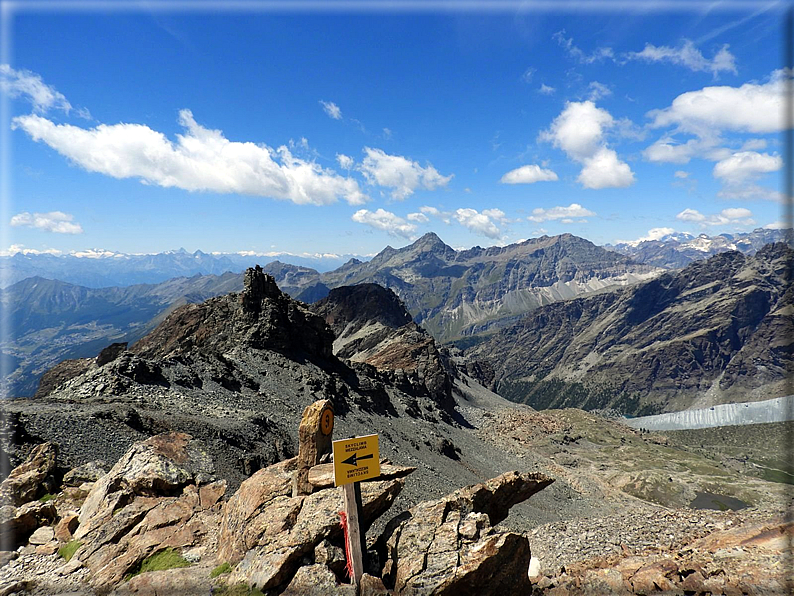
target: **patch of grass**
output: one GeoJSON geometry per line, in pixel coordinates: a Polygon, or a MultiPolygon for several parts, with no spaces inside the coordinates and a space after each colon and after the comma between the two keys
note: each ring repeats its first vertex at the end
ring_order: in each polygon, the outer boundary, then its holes
{"type": "Polygon", "coordinates": [[[233,586],[227,586],[224,584],[220,584],[216,586],[213,592],[214,595],[223,596],[265,596],[259,589],[250,587],[244,583],[240,583],[233,586]]]}
{"type": "Polygon", "coordinates": [[[224,562],[212,570],[209,577],[213,578],[217,577],[222,574],[230,573],[232,570],[232,566],[228,562],[224,562]]]}
{"type": "Polygon", "coordinates": [[[152,555],[143,560],[135,570],[125,576],[125,581],[142,573],[153,571],[158,571],[179,568],[188,567],[192,564],[188,561],[172,548],[168,548],[152,555]]]}
{"type": "Polygon", "coordinates": [[[56,498],[56,495],[48,493],[47,493],[38,499],[41,503],[45,503],[52,500],[56,498]]]}
{"type": "Polygon", "coordinates": [[[72,558],[75,553],[82,545],[81,541],[76,540],[72,540],[62,547],[57,550],[58,554],[68,562],[72,558]]]}

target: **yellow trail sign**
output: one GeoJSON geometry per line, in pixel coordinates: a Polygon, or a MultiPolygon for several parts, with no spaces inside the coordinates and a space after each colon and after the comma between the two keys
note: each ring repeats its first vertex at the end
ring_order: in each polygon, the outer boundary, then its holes
{"type": "Polygon", "coordinates": [[[333,441],[332,445],[333,449],[335,486],[342,486],[351,483],[380,477],[380,464],[378,434],[348,439],[333,441]]]}

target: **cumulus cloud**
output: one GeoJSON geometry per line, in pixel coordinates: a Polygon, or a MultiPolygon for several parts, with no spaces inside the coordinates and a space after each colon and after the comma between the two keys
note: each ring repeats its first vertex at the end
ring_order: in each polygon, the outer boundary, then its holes
{"type": "Polygon", "coordinates": [[[659,240],[664,237],[674,233],[676,231],[672,228],[666,227],[660,227],[656,228],[653,228],[648,231],[647,235],[637,239],[638,242],[659,240]]]}
{"type": "Polygon", "coordinates": [[[319,102],[327,115],[331,118],[339,121],[342,117],[341,109],[333,102],[328,102],[321,100],[319,102]]]}
{"type": "Polygon", "coordinates": [[[658,46],[648,43],[641,52],[631,52],[624,55],[627,60],[640,60],[648,62],[667,62],[685,67],[693,71],[711,72],[715,77],[722,71],[738,74],[734,56],[730,53],[728,44],[723,45],[721,49],[710,59],[705,58],[701,52],[691,40],[685,39],[677,47],[663,46],[658,46]]]}
{"type": "Polygon", "coordinates": [[[406,216],[408,220],[418,223],[426,223],[430,221],[430,220],[426,214],[419,212],[410,213],[406,216]]]}
{"type": "Polygon", "coordinates": [[[584,165],[577,180],[586,188],[598,189],[613,187],[626,187],[634,183],[634,174],[626,163],[621,161],[614,150],[607,148],[604,138],[605,131],[615,125],[615,121],[609,112],[597,106],[590,100],[582,102],[567,102],[563,111],[554,120],[548,130],[542,131],[539,136],[540,140],[549,141],[555,146],[566,152],[570,158],[584,165]]]}
{"type": "Polygon", "coordinates": [[[504,174],[500,180],[501,183],[510,184],[529,184],[541,181],[557,181],[558,177],[556,173],[551,170],[542,168],[534,164],[519,167],[504,174]]]}
{"type": "MultiPolygon", "coordinates": [[[[24,69],[20,70],[14,69],[7,64],[0,64],[0,91],[10,97],[15,98],[19,97],[23,98],[31,103],[36,113],[44,113],[51,109],[57,109],[69,114],[73,108],[65,96],[43,81],[40,75],[24,69]]],[[[80,110],[78,115],[89,116],[86,110],[80,110]]]]}
{"type": "Polygon", "coordinates": [[[778,155],[763,154],[752,151],[740,151],[720,161],[714,166],[713,176],[730,184],[738,184],[748,180],[756,178],[764,174],[780,170],[783,166],[783,159],[778,155]]]}
{"type": "Polygon", "coordinates": [[[675,232],[674,228],[664,227],[659,227],[648,230],[647,234],[635,240],[616,240],[615,244],[628,244],[634,246],[636,246],[643,242],[659,240],[675,232]]]}
{"type": "Polygon", "coordinates": [[[416,225],[410,223],[393,213],[380,208],[373,212],[366,209],[362,209],[353,214],[352,219],[354,221],[388,233],[389,235],[410,238],[416,230],[416,225]]]}
{"type": "Polygon", "coordinates": [[[584,166],[576,180],[586,188],[594,189],[611,188],[626,188],[635,182],[634,175],[628,164],[619,160],[615,151],[607,148],[602,148],[593,156],[584,160],[584,166]]]}
{"type": "Polygon", "coordinates": [[[437,218],[447,224],[451,224],[451,218],[452,214],[448,212],[444,212],[434,207],[428,206],[424,206],[420,208],[420,212],[424,215],[437,218]]]}
{"type": "Polygon", "coordinates": [[[497,209],[484,210],[483,212],[479,212],[474,209],[468,208],[461,208],[456,210],[453,216],[459,223],[474,233],[494,239],[498,239],[501,235],[501,231],[491,219],[503,220],[505,214],[497,209]]]}
{"type": "Polygon", "coordinates": [[[596,216],[596,213],[591,211],[576,203],[573,203],[567,207],[561,206],[556,206],[549,209],[539,208],[533,209],[532,214],[527,220],[539,223],[552,220],[560,220],[564,223],[572,223],[574,218],[583,218],[592,216],[596,216]]]}
{"type": "Polygon", "coordinates": [[[680,170],[676,171],[675,170],[674,176],[675,178],[680,179],[687,179],[690,175],[690,173],[686,171],[680,170]]]}
{"type": "Polygon", "coordinates": [[[340,167],[346,170],[352,169],[354,165],[354,161],[352,157],[342,154],[337,154],[336,159],[340,167]]]}
{"type": "Polygon", "coordinates": [[[707,215],[703,214],[696,209],[687,208],[676,215],[676,218],[682,221],[696,223],[703,227],[731,224],[752,225],[756,223],[752,218],[753,214],[749,209],[743,208],[727,208],[722,210],[719,214],[707,215]]]}
{"type": "Polygon", "coordinates": [[[441,187],[446,186],[453,176],[442,176],[430,163],[425,167],[402,156],[386,154],[383,150],[365,147],[364,151],[366,155],[360,168],[369,183],[393,189],[391,195],[394,199],[403,200],[420,188],[431,190],[441,187]]]}
{"type": "Polygon", "coordinates": [[[781,131],[784,125],[783,99],[786,73],[781,70],[773,73],[767,83],[748,82],[739,87],[723,86],[712,86],[684,93],[675,98],[669,107],[648,112],[647,116],[653,119],[651,126],[656,127],[677,126],[680,131],[708,138],[721,131],[728,131],[758,133],[771,133],[781,131]]]}
{"type": "Polygon", "coordinates": [[[559,45],[565,49],[569,56],[581,63],[590,64],[608,59],[614,60],[614,51],[608,47],[600,47],[588,54],[575,45],[572,38],[565,37],[566,32],[564,29],[555,33],[552,37],[559,45]]]}
{"type": "Polygon", "coordinates": [[[364,204],[368,199],[354,179],[343,177],[312,162],[296,158],[285,145],[274,150],[267,146],[248,142],[237,142],[226,139],[221,131],[204,128],[195,121],[190,110],[181,110],[178,119],[185,130],[174,143],[161,133],[139,124],[100,125],[90,130],[65,124],[59,125],[38,115],[21,116],[13,119],[13,127],[23,129],[34,141],[43,142],[86,170],[120,178],[139,178],[144,183],[193,191],[207,191],[219,193],[236,193],[291,201],[300,204],[328,205],[341,198],[354,205],[364,204]]]}
{"type": "Polygon", "coordinates": [[[763,227],[764,229],[777,230],[786,229],[789,227],[788,226],[785,222],[781,221],[777,221],[764,225],[763,227]]]}
{"type": "Polygon", "coordinates": [[[74,221],[74,216],[60,211],[54,211],[45,213],[35,213],[23,212],[13,216],[10,221],[11,227],[29,227],[49,232],[65,234],[82,234],[83,230],[80,224],[74,221]]]}

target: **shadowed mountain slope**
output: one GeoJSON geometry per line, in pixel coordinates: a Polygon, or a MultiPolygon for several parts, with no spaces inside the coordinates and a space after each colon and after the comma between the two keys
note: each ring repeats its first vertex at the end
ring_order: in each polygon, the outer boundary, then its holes
{"type": "Polygon", "coordinates": [[[693,264],[680,272],[668,273],[646,283],[618,291],[549,305],[536,311],[468,352],[469,357],[489,361],[495,373],[490,385],[503,396],[540,408],[575,406],[587,409],[613,408],[631,415],[653,414],[734,401],[762,400],[785,394],[785,376],[792,363],[792,290],[786,281],[793,253],[784,243],[768,245],[751,258],[737,252],[727,252],[693,264]]]}

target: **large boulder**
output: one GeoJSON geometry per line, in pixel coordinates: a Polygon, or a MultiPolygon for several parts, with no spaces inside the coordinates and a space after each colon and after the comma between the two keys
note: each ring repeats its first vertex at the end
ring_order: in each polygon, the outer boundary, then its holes
{"type": "Polygon", "coordinates": [[[47,492],[53,491],[55,487],[54,474],[56,470],[57,446],[53,443],[47,442],[36,446],[25,461],[10,472],[7,478],[0,483],[0,504],[4,505],[8,504],[19,506],[34,500],[47,492]]]}
{"type": "Polygon", "coordinates": [[[528,540],[525,536],[491,527],[504,519],[513,505],[523,501],[552,483],[553,479],[539,473],[509,472],[484,483],[464,488],[435,501],[423,502],[392,520],[379,540],[378,547],[385,562],[383,577],[385,584],[398,594],[471,595],[526,593],[531,591],[527,573],[531,556],[528,540]]]}
{"type": "Polygon", "coordinates": [[[74,555],[92,571],[92,583],[99,588],[117,584],[127,573],[134,572],[146,558],[167,548],[180,549],[202,545],[218,515],[213,509],[225,491],[225,481],[214,482],[212,460],[189,435],[174,432],[155,436],[135,444],[93,487],[81,509],[78,528],[72,536],[82,544],[74,555]]]}
{"type": "MultiPolygon", "coordinates": [[[[306,556],[311,557],[316,547],[326,540],[339,541],[342,533],[339,512],[344,510],[342,490],[338,489],[321,489],[309,495],[292,496],[292,479],[298,468],[297,457],[261,470],[245,481],[224,507],[219,538],[218,560],[237,564],[229,583],[245,582],[264,591],[290,584],[306,556]]],[[[361,484],[363,511],[361,522],[363,532],[387,510],[404,486],[404,479],[383,479],[361,484]]]]}

